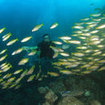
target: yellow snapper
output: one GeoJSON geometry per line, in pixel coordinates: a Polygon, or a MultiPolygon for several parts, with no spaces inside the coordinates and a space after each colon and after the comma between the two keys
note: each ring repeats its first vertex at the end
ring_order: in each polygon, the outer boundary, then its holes
{"type": "Polygon", "coordinates": [[[23,50],[23,48],[20,48],[18,49],[11,53],[13,54],[10,55],[13,55],[21,53],[23,50]]]}
{"type": "Polygon", "coordinates": [[[4,60],[7,56],[7,54],[5,55],[0,58],[0,62],[4,60]]]}
{"type": "Polygon", "coordinates": [[[53,41],[53,43],[58,45],[62,45],[62,42],[58,41],[53,41]]]}
{"type": "Polygon", "coordinates": [[[63,37],[58,37],[59,39],[66,40],[70,40],[72,38],[68,36],[61,36],[63,37]]]}
{"type": "Polygon", "coordinates": [[[51,76],[56,76],[54,77],[59,76],[59,74],[55,72],[48,72],[47,74],[51,76]]]}
{"type": "Polygon", "coordinates": [[[2,37],[2,41],[5,41],[10,38],[11,34],[12,33],[9,33],[7,34],[2,37]]]}
{"type": "Polygon", "coordinates": [[[18,65],[22,65],[26,64],[29,60],[29,58],[24,58],[20,61],[19,61],[18,65]]]}
{"type": "Polygon", "coordinates": [[[31,75],[28,79],[27,82],[28,82],[32,81],[35,77],[35,75],[31,75]]]}
{"type": "Polygon", "coordinates": [[[8,49],[5,49],[1,51],[0,54],[0,55],[5,53],[7,50],[8,49]]]}
{"type": "Polygon", "coordinates": [[[22,69],[18,69],[20,70],[16,70],[13,74],[18,74],[24,70],[22,69]]]}
{"type": "Polygon", "coordinates": [[[36,25],[32,30],[32,32],[39,30],[43,25],[44,24],[38,24],[40,25],[36,25]]]}
{"type": "Polygon", "coordinates": [[[97,27],[95,28],[97,29],[101,29],[105,28],[105,24],[103,24],[97,27]]]}
{"type": "Polygon", "coordinates": [[[50,27],[50,29],[52,29],[56,28],[59,24],[56,22],[57,23],[53,23],[50,27]]]}
{"type": "Polygon", "coordinates": [[[21,43],[26,42],[32,38],[32,36],[29,36],[24,38],[20,41],[23,42],[21,43]]]}
{"type": "Polygon", "coordinates": [[[7,28],[2,28],[1,30],[0,28],[0,33],[1,33],[7,28]]]}
{"type": "Polygon", "coordinates": [[[13,44],[17,41],[18,41],[17,37],[16,39],[14,39],[8,42],[7,45],[8,46],[12,45],[13,44]]]}
{"type": "Polygon", "coordinates": [[[35,50],[30,52],[29,51],[28,56],[32,56],[36,54],[37,54],[37,50],[35,50]]]}

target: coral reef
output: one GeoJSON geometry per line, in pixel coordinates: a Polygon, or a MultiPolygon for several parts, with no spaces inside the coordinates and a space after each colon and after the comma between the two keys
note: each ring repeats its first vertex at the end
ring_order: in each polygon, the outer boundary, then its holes
{"type": "Polygon", "coordinates": [[[68,97],[63,97],[58,103],[57,105],[85,105],[83,103],[76,98],[74,97],[66,96],[68,97]]]}
{"type": "Polygon", "coordinates": [[[3,90],[0,91],[0,105],[104,105],[105,103],[105,81],[104,83],[105,76],[104,78],[105,71],[101,72],[97,72],[89,74],[84,76],[74,75],[65,76],[58,78],[48,78],[43,81],[34,81],[28,84],[27,83],[23,85],[20,89],[14,90],[13,89],[3,90]]]}
{"type": "Polygon", "coordinates": [[[90,103],[90,105],[103,105],[97,100],[92,100],[90,103]]]}
{"type": "Polygon", "coordinates": [[[44,98],[46,101],[42,104],[45,105],[53,105],[53,104],[58,98],[58,97],[52,90],[47,87],[42,87],[38,88],[38,89],[41,94],[44,94],[44,98]]]}
{"type": "MultiPolygon", "coordinates": [[[[105,98],[104,92],[105,94],[105,90],[103,90],[103,87],[101,87],[100,83],[97,82],[97,79],[93,80],[94,74],[90,74],[88,75],[83,76],[71,75],[69,76],[56,79],[56,81],[54,82],[49,83],[46,89],[46,85],[45,87],[39,87],[38,89],[41,95],[43,94],[43,99],[44,101],[40,104],[43,105],[103,105],[103,103],[105,103],[105,101],[103,99],[104,96],[105,98]]],[[[101,77],[102,74],[103,73],[99,73],[101,77]]],[[[99,74],[98,77],[99,79],[99,74]]],[[[96,72],[95,74],[97,74],[96,72]]]]}

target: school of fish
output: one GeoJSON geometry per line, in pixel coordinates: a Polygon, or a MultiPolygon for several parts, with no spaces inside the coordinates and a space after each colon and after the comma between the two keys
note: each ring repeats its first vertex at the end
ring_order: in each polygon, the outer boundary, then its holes
{"type": "MultiPolygon", "coordinates": [[[[23,58],[19,56],[22,52],[26,51],[28,52],[27,56],[34,56],[37,52],[37,50],[33,48],[30,52],[28,48],[24,46],[14,49],[11,54],[8,54],[9,51],[8,48],[20,42],[22,44],[32,39],[32,36],[27,36],[20,40],[16,38],[11,39],[13,35],[10,33],[3,35],[3,31],[4,32],[6,28],[1,28],[0,31],[2,41],[4,42],[6,47],[5,48],[0,50],[0,87],[3,89],[9,88],[13,88],[17,89],[21,87],[22,81],[25,77],[26,82],[29,82],[33,80],[42,80],[44,76],[45,77],[52,76],[56,77],[62,75],[68,75],[72,74],[81,75],[88,74],[94,71],[100,71],[105,70],[105,22],[105,14],[101,13],[95,13],[97,14],[92,14],[87,18],[86,18],[79,20],[82,22],[78,23],[75,23],[73,27],[72,28],[72,34],[68,36],[69,35],[60,36],[57,41],[53,41],[53,43],[57,45],[55,46],[50,46],[54,51],[55,53],[53,57],[53,58],[57,58],[57,62],[52,62],[53,67],[58,71],[53,72],[53,70],[47,72],[47,75],[40,75],[42,71],[40,66],[39,64],[39,69],[37,73],[35,73],[35,65],[33,65],[29,68],[28,69],[26,65],[28,64],[30,58],[26,57],[27,58],[23,58]],[[19,60],[15,59],[16,65],[14,66],[9,60],[10,57],[12,59],[13,56],[18,56],[19,60]],[[74,51],[70,50],[72,46],[73,48],[74,46],[74,51]]],[[[32,32],[38,31],[43,25],[44,24],[40,24],[35,26],[32,30],[32,32]]],[[[51,25],[49,29],[53,29],[59,26],[57,25],[60,25],[56,22],[51,25]]]]}

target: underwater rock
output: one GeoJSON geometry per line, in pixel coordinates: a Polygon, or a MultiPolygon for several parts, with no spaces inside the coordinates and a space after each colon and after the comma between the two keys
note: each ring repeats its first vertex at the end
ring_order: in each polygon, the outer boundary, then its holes
{"type": "Polygon", "coordinates": [[[50,103],[46,102],[41,105],[52,105],[50,103]]]}
{"type": "Polygon", "coordinates": [[[99,101],[95,100],[92,100],[90,103],[90,105],[102,105],[99,101]]]}
{"type": "Polygon", "coordinates": [[[39,87],[38,89],[39,93],[44,94],[50,89],[46,86],[47,87],[39,87]]]}
{"type": "Polygon", "coordinates": [[[83,103],[76,98],[75,97],[71,97],[67,96],[68,97],[64,97],[60,100],[59,101],[57,105],[85,105],[83,103]]]}
{"type": "Polygon", "coordinates": [[[53,104],[58,98],[58,97],[50,88],[49,90],[46,94],[45,96],[45,100],[51,104],[53,104]]]}
{"type": "Polygon", "coordinates": [[[58,79],[57,81],[50,83],[49,87],[56,93],[60,93],[62,91],[66,91],[67,90],[63,82],[63,78],[58,79]]]}
{"type": "Polygon", "coordinates": [[[67,96],[76,97],[84,95],[84,91],[82,90],[74,90],[70,91],[64,91],[60,92],[61,96],[63,97],[67,96]]]}
{"type": "Polygon", "coordinates": [[[83,81],[81,78],[81,76],[68,76],[68,78],[66,79],[64,79],[64,84],[67,90],[83,90],[83,86],[84,84],[80,82],[84,82],[83,81]],[[82,84],[82,85],[81,86],[81,84],[82,84]]]}
{"type": "MultiPolygon", "coordinates": [[[[54,81],[48,84],[48,90],[44,93],[42,97],[43,97],[43,104],[41,104],[41,105],[45,104],[44,105],[73,105],[101,105],[100,102],[101,101],[103,101],[104,93],[105,90],[101,90],[100,92],[100,89],[104,89],[100,86],[100,83],[99,82],[94,80],[93,76],[90,76],[94,74],[90,74],[86,76],[69,76],[56,79],[56,81],[54,81]],[[56,98],[55,102],[53,98],[57,95],[57,100],[56,98]],[[55,93],[55,96],[54,95],[55,93]],[[95,100],[96,99],[98,100],[95,100]]],[[[98,78],[99,73],[96,75],[97,77],[98,78]]],[[[99,77],[102,77],[101,73],[99,77]]],[[[44,87],[45,88],[44,86],[42,89],[42,91],[44,87]]]]}
{"type": "Polygon", "coordinates": [[[48,88],[50,87],[45,86],[47,87],[39,87],[38,90],[40,93],[44,95],[45,96],[43,96],[45,101],[43,101],[45,102],[41,104],[44,105],[53,105],[53,104],[58,98],[58,96],[50,89],[48,88]]]}

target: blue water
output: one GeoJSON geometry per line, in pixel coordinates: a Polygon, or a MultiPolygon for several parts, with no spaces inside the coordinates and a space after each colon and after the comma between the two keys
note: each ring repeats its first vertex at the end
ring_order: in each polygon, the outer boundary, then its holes
{"type": "Polygon", "coordinates": [[[71,32],[71,25],[72,27],[75,22],[80,22],[78,21],[82,18],[89,17],[89,14],[94,13],[95,13],[94,8],[103,8],[104,5],[105,7],[105,0],[0,0],[0,28],[5,27],[7,28],[7,32],[11,32],[13,35],[14,36],[20,38],[20,39],[26,36],[31,35],[33,36],[33,40],[29,43],[32,45],[34,45],[40,41],[42,35],[46,33],[50,34],[50,36],[52,40],[56,40],[58,36],[65,35],[69,35],[71,32]],[[35,25],[43,23],[44,25],[41,29],[36,32],[31,32],[32,29],[35,25]],[[50,30],[49,28],[53,22],[58,22],[60,26],[53,30],[50,30]],[[40,40],[37,40],[38,39],[40,40]]]}
{"type": "MultiPolygon", "coordinates": [[[[15,38],[21,39],[27,36],[28,36],[32,35],[33,39],[28,42],[27,41],[27,45],[32,46],[37,44],[41,41],[41,37],[42,35],[48,33],[50,36],[52,41],[53,40],[57,40],[57,37],[64,35],[68,35],[72,34],[72,28],[71,28],[76,22],[80,22],[80,19],[87,17],[89,17],[89,15],[93,13],[97,13],[99,11],[94,11],[95,8],[100,8],[101,10],[104,6],[105,8],[105,0],[0,0],[0,28],[6,27],[6,31],[2,33],[4,34],[3,35],[9,32],[11,32],[13,36],[12,35],[12,39],[15,38]],[[38,24],[40,24],[43,23],[44,25],[42,28],[35,32],[32,32],[33,27],[38,24]],[[54,22],[58,22],[59,24],[59,26],[54,29],[50,30],[49,28],[54,22]]],[[[29,86],[25,84],[21,85],[24,87],[22,89],[17,91],[11,90],[7,91],[3,90],[1,91],[0,89],[0,105],[39,105],[38,103],[41,101],[40,96],[37,91],[39,82],[35,81],[33,81],[29,86]]],[[[19,56],[15,56],[13,59],[9,58],[8,57],[8,61],[11,61],[14,65],[12,66],[16,66],[17,58],[18,60],[19,56]]],[[[10,52],[8,53],[12,53],[12,50],[13,52],[15,48],[14,45],[13,45],[8,48],[10,52]]],[[[1,35],[0,38],[0,44],[3,43],[1,39],[1,35]]],[[[17,47],[17,48],[21,46],[20,45],[18,42],[17,47]]],[[[49,83],[49,79],[47,83],[47,84],[43,83],[45,86],[49,83]]],[[[3,46],[0,46],[1,49],[3,46]]],[[[22,80],[25,81],[25,79],[22,80]]]]}

